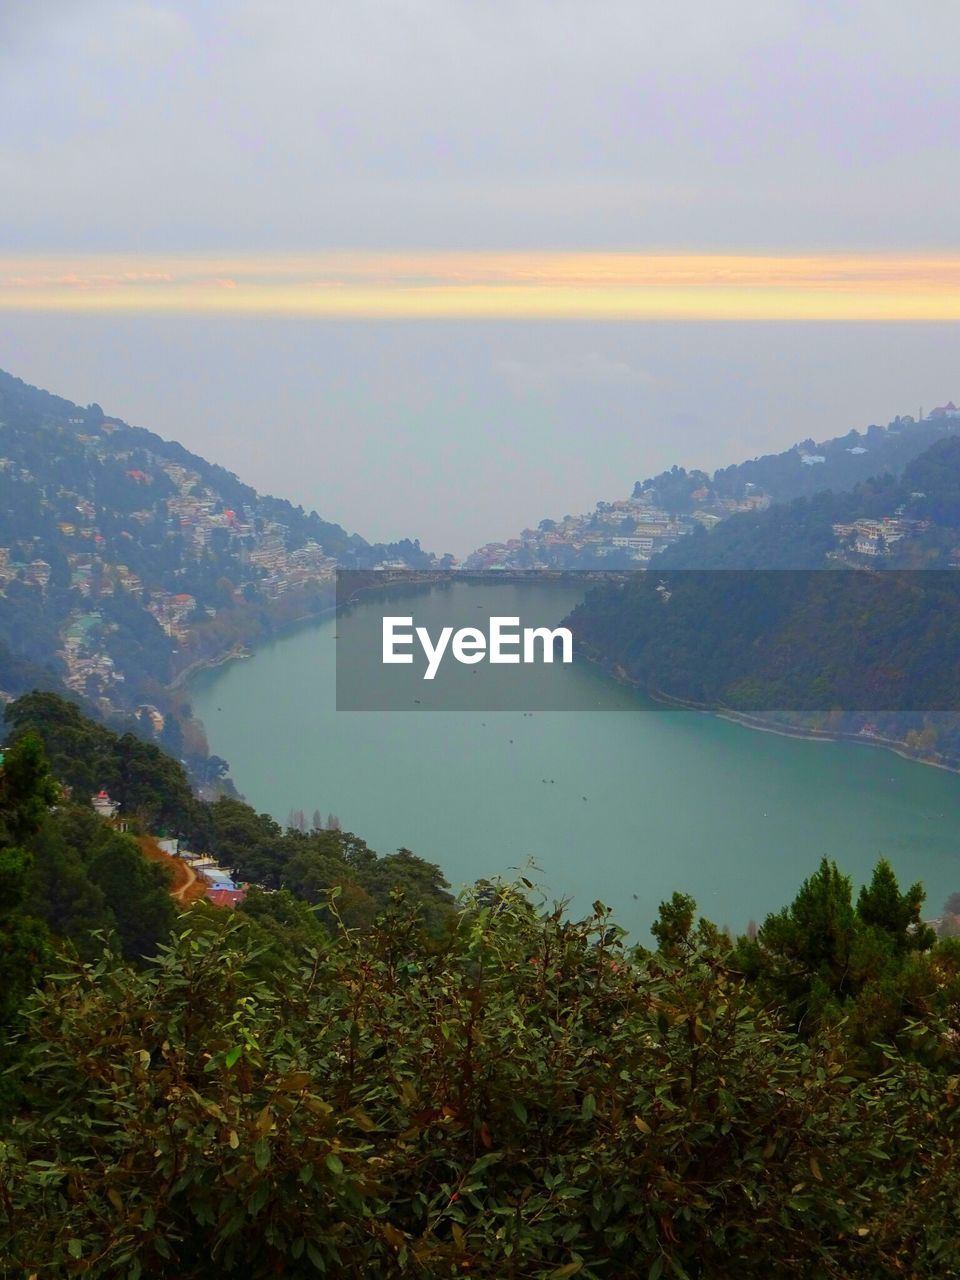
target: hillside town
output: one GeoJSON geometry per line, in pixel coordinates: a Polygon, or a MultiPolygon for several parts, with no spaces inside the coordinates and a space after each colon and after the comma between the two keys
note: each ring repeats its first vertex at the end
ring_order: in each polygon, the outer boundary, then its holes
{"type": "MultiPolygon", "coordinates": [[[[507,541],[486,543],[465,560],[466,569],[641,568],[660,552],[701,529],[709,530],[732,516],[763,511],[775,503],[787,502],[828,489],[848,489],[885,469],[895,470],[926,442],[955,433],[960,422],[960,410],[950,401],[926,414],[898,416],[884,427],[877,425],[817,444],[811,437],[785,451],[717,471],[713,474],[678,467],[636,484],[631,497],[599,502],[589,513],[544,520],[507,541]]],[[[900,508],[877,521],[860,521],[850,527],[836,526],[837,560],[854,564],[884,556],[902,538],[924,532],[923,521],[911,521],[900,508]]]]}
{"type": "MultiPolygon", "coordinates": [[[[65,688],[92,701],[104,714],[142,712],[157,733],[166,715],[158,693],[187,667],[229,653],[273,624],[280,625],[333,602],[337,564],[366,569],[425,567],[437,562],[412,542],[377,546],[287,502],[261,495],[226,471],[157,436],[104,415],[97,405],[84,410],[0,373],[0,478],[6,498],[0,516],[0,639],[65,688]]],[[[8,674],[0,672],[0,693],[9,696],[17,690],[8,674]]]]}
{"type": "Polygon", "coordinates": [[[769,496],[751,485],[743,499],[721,498],[707,486],[700,486],[691,495],[696,508],[688,514],[665,510],[653,486],[630,498],[598,503],[593,511],[577,516],[566,515],[562,520],[543,520],[536,529],[524,529],[519,537],[503,543],[490,543],[478,549],[464,562],[467,569],[544,569],[562,566],[577,567],[633,567],[647,563],[657,552],[689,535],[698,525],[708,529],[735,512],[762,510],[771,504],[769,496]]]}
{"type": "MultiPolygon", "coordinates": [[[[201,562],[213,546],[234,558],[242,573],[227,588],[238,599],[261,597],[274,603],[290,592],[310,585],[333,584],[337,561],[314,539],[291,551],[286,545],[290,529],[277,521],[264,519],[253,504],[230,510],[194,470],[157,458],[154,473],[131,467],[125,475],[144,490],[144,507],[128,512],[118,538],[133,543],[136,529],[164,522],[164,540],[178,542],[182,557],[201,562]],[[174,495],[149,503],[157,472],[168,478],[175,488],[174,495]]],[[[117,625],[106,620],[97,605],[121,592],[140,602],[170,640],[183,643],[197,623],[216,616],[217,607],[203,603],[189,591],[175,591],[147,583],[126,564],[112,559],[117,541],[109,544],[98,523],[98,508],[61,486],[53,494],[43,487],[41,501],[59,511],[75,497],[70,519],[57,520],[71,590],[77,602],[64,621],[61,633],[65,685],[78,693],[110,698],[111,691],[124,682],[124,675],[104,646],[106,634],[117,625]]],[[[22,544],[0,548],[0,590],[16,579],[45,593],[51,581],[53,566],[41,558],[22,560],[22,544]]],[[[0,458],[0,467],[7,475],[14,470],[10,459],[0,458]]],[[[112,455],[115,461],[131,461],[130,451],[112,455]]],[[[21,468],[14,474],[28,484],[32,478],[21,468]]],[[[80,434],[78,440],[92,446],[97,438],[80,434]]],[[[176,568],[173,576],[187,574],[185,568],[176,568]]]]}

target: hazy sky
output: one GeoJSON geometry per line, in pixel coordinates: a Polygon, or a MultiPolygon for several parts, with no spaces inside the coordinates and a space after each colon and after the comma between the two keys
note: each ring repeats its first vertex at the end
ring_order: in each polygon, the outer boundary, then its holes
{"type": "Polygon", "coordinates": [[[0,365],[32,381],[178,438],[260,486],[291,496],[370,536],[420,535],[426,546],[456,550],[628,490],[633,480],[673,461],[713,465],[935,404],[960,393],[956,324],[595,321],[592,315],[960,316],[960,184],[956,180],[960,101],[960,7],[937,0],[843,2],[570,0],[184,0],[8,0],[0,6],[0,365]],[[644,264],[663,252],[679,255],[678,273],[658,292],[644,264]],[[753,274],[722,260],[695,255],[768,255],[753,274]],[[382,319],[390,314],[491,315],[491,320],[382,319]],[[601,256],[611,250],[637,255],[628,269],[601,256]],[[345,283],[339,263],[351,252],[361,265],[345,283]],[[314,318],[319,313],[371,314],[370,321],[314,318]],[[492,269],[478,250],[516,255],[492,269]],[[795,291],[796,256],[813,255],[795,291]],[[198,281],[178,293],[185,260],[198,281]],[[850,254],[873,262],[848,271],[850,254]],[[543,251],[566,253],[543,268],[543,251]]]}
{"type": "Polygon", "coordinates": [[[773,249],[955,248],[960,201],[956,149],[960,101],[960,6],[941,0],[795,0],[353,0],[5,0],[0,9],[0,181],[4,248],[241,250],[346,248],[773,249]]]}

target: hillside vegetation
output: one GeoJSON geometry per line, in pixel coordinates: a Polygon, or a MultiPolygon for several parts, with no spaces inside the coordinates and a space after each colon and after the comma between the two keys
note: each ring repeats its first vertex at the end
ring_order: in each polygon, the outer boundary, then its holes
{"type": "MultiPolygon", "coordinates": [[[[58,772],[71,771],[68,731],[83,751],[85,724],[45,694],[19,707],[19,731],[0,772],[0,978],[4,1081],[0,1102],[0,1253],[9,1276],[176,1277],[585,1277],[600,1280],[941,1277],[960,1269],[960,946],[922,924],[923,888],[902,889],[883,860],[860,895],[832,862],[823,861],[789,906],[737,941],[698,917],[694,901],[679,892],[661,906],[652,947],[631,946],[601,903],[582,922],[539,902],[533,884],[479,884],[455,907],[435,870],[407,853],[378,860],[354,836],[278,831],[236,802],[208,820],[215,839],[257,855],[288,887],[254,891],[235,913],[197,903],[174,921],[146,911],[158,892],[169,912],[173,901],[145,860],[131,877],[137,846],[80,805],[69,805],[48,769],[36,725],[45,729],[58,772]],[[298,859],[313,872],[306,901],[286,883],[298,859]],[[83,897],[114,919],[65,917],[83,897]]],[[[92,725],[104,762],[111,746],[92,725]]]]}
{"type": "Polygon", "coordinates": [[[594,659],[648,691],[704,706],[753,715],[794,730],[860,735],[897,744],[917,756],[954,767],[960,764],[960,691],[955,656],[960,646],[960,439],[940,441],[908,465],[899,481],[887,475],[839,495],[827,493],[761,512],[739,515],[666,550],[651,563],[650,572],[599,586],[574,612],[570,621],[579,644],[594,659]]]}

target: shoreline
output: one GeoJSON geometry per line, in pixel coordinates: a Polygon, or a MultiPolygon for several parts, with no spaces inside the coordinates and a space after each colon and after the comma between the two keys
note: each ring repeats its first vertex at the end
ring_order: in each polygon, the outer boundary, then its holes
{"type": "Polygon", "coordinates": [[[212,670],[249,655],[249,646],[239,642],[223,653],[195,660],[184,667],[169,683],[166,687],[168,691],[182,689],[190,678],[204,670],[212,670]]]}
{"type": "Polygon", "coordinates": [[[956,775],[960,775],[960,764],[952,764],[945,760],[917,754],[900,740],[856,733],[812,728],[772,722],[728,708],[698,703],[646,688],[619,666],[610,664],[581,646],[580,652],[589,662],[598,667],[619,684],[629,687],[660,704],[718,718],[752,731],[768,733],[778,736],[832,744],[862,745],[887,750],[907,761],[938,769],[956,775]]]}
{"type": "Polygon", "coordinates": [[[276,639],[288,631],[301,625],[320,620],[329,614],[336,612],[337,605],[331,605],[319,610],[310,612],[288,620],[280,625],[267,637],[263,637],[257,641],[238,641],[223,653],[196,659],[185,666],[165,687],[170,690],[182,689],[191,678],[206,670],[214,670],[229,663],[254,656],[261,643],[276,639]]]}
{"type": "MultiPolygon", "coordinates": [[[[188,682],[205,671],[213,671],[237,661],[255,656],[257,645],[246,641],[238,641],[224,652],[195,660],[183,668],[166,687],[168,692],[184,691],[189,697],[188,682]]],[[[289,620],[277,628],[269,638],[273,639],[296,627],[320,620],[328,614],[337,612],[335,604],[289,620]]],[[[189,704],[191,721],[199,727],[205,741],[209,744],[205,722],[193,713],[192,699],[189,704]]],[[[229,760],[225,780],[234,793],[243,799],[243,795],[233,777],[229,760]]],[[[196,790],[196,783],[191,779],[191,784],[196,790]]]]}

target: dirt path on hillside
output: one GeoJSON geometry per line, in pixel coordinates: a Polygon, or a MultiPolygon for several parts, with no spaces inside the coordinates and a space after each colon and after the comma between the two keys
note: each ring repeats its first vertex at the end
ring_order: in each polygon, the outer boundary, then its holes
{"type": "Polygon", "coordinates": [[[182,906],[187,906],[204,896],[206,889],[206,884],[189,864],[163,851],[151,836],[138,837],[138,842],[145,857],[150,861],[159,863],[167,867],[171,874],[170,895],[182,906]]]}

